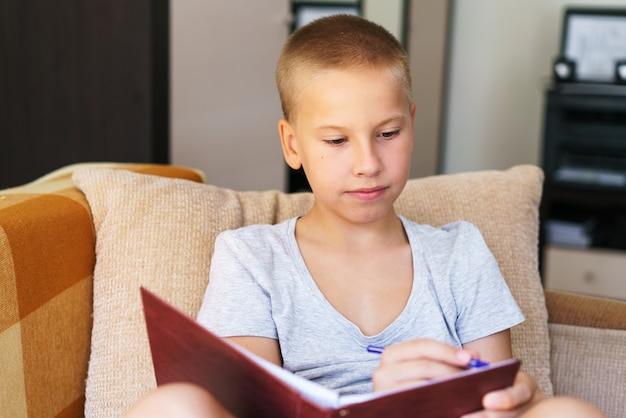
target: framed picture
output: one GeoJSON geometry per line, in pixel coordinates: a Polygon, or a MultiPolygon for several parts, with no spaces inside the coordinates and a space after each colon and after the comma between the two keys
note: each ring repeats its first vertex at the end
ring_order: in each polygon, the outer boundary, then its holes
{"type": "Polygon", "coordinates": [[[341,14],[361,15],[361,1],[347,2],[332,2],[328,1],[314,2],[305,2],[297,1],[293,3],[294,24],[293,27],[294,30],[315,20],[327,16],[341,14]]]}
{"type": "Polygon", "coordinates": [[[617,61],[622,61],[626,59],[626,9],[610,9],[566,8],[564,17],[561,54],[576,64],[576,76],[578,81],[610,83],[614,81],[615,66],[617,61]]]}

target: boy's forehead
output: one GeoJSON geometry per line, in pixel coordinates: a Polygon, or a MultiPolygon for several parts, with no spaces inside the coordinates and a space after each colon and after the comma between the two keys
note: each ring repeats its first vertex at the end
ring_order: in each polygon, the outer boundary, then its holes
{"type": "Polygon", "coordinates": [[[332,92],[332,88],[337,86],[337,81],[341,87],[349,85],[357,91],[370,86],[370,81],[366,78],[360,77],[365,74],[374,78],[377,82],[386,83],[389,90],[397,90],[403,94],[405,87],[402,79],[387,68],[363,68],[362,66],[342,69],[335,68],[314,70],[310,69],[303,69],[294,80],[295,104],[307,99],[307,94],[302,94],[308,91],[314,93],[325,93],[332,92]],[[347,79],[350,83],[344,83],[347,79]],[[324,83],[327,81],[331,83],[324,83]]]}
{"type": "MultiPolygon", "coordinates": [[[[332,105],[339,96],[339,103],[359,106],[363,100],[371,104],[373,99],[374,108],[379,108],[385,103],[387,107],[391,106],[396,109],[409,110],[411,102],[406,93],[402,81],[388,72],[372,69],[352,68],[350,69],[334,69],[315,72],[309,71],[300,75],[297,85],[297,92],[295,92],[291,119],[294,123],[303,112],[310,118],[312,109],[319,116],[333,114],[332,105]],[[388,99],[381,102],[379,99],[384,96],[388,99]],[[350,103],[354,97],[355,102],[350,103]]],[[[389,117],[387,111],[398,114],[394,109],[386,109],[383,118],[389,117]]]]}

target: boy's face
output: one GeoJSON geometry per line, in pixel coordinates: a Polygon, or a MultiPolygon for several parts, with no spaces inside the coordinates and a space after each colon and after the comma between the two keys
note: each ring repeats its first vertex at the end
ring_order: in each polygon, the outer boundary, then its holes
{"type": "Polygon", "coordinates": [[[375,69],[331,70],[308,80],[299,92],[296,108],[292,112],[291,122],[283,120],[278,124],[286,162],[293,168],[303,167],[310,185],[316,197],[314,210],[320,210],[338,215],[355,223],[369,222],[391,215],[395,216],[392,205],[404,187],[409,175],[411,155],[413,146],[413,125],[415,105],[410,102],[400,85],[385,72],[375,69]]]}

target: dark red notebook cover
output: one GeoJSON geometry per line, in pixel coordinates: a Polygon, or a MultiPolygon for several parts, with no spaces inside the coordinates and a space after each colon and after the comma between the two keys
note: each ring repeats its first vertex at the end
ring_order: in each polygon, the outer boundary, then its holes
{"type": "MultiPolygon", "coordinates": [[[[410,416],[453,418],[481,409],[481,398],[488,392],[511,385],[520,365],[519,360],[509,360],[482,368],[467,370],[449,378],[439,379],[417,386],[387,393],[345,405],[330,406],[314,401],[300,389],[278,377],[252,355],[205,329],[194,320],[142,287],[141,290],[157,385],[175,382],[187,382],[196,384],[205,388],[236,416],[261,418],[270,417],[298,418],[337,417],[372,418],[376,417],[395,418],[410,416]]],[[[307,386],[311,386],[323,393],[332,393],[313,382],[303,382],[307,386]]],[[[298,377],[292,378],[296,380],[304,380],[298,377]]],[[[286,373],[280,369],[279,374],[286,373]]]]}

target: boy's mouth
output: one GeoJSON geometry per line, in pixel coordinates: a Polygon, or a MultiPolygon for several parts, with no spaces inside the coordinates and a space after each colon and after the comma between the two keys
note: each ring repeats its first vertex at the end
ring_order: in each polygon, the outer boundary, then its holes
{"type": "Polygon", "coordinates": [[[365,201],[370,201],[375,200],[378,198],[386,191],[387,187],[381,186],[369,188],[362,188],[349,191],[347,193],[358,200],[365,201]]]}

